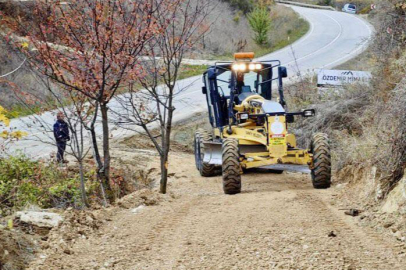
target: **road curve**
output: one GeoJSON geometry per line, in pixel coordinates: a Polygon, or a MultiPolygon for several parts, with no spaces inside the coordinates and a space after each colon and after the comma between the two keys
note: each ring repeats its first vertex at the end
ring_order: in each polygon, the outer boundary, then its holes
{"type": "MultiPolygon", "coordinates": [[[[316,69],[334,67],[360,54],[367,46],[373,34],[373,27],[356,15],[348,14],[340,12],[291,6],[294,10],[310,23],[310,30],[306,35],[290,46],[258,59],[261,60],[280,60],[288,69],[289,76],[288,81],[294,79],[298,72],[302,74],[312,72],[316,69]]],[[[46,157],[55,151],[52,141],[52,133],[44,132],[43,126],[52,127],[54,120],[54,115],[50,112],[41,115],[41,121],[36,121],[31,117],[25,117],[11,120],[11,127],[27,131],[31,136],[12,144],[11,152],[20,151],[31,157],[46,157]]],[[[185,90],[177,98],[174,105],[176,109],[174,119],[176,121],[186,119],[195,113],[206,111],[206,101],[201,92],[202,83],[201,76],[196,76],[178,82],[177,87],[185,90]]],[[[112,131],[112,137],[118,137],[131,135],[130,131],[117,129],[112,131]]],[[[116,111],[122,111],[118,102],[114,99],[110,104],[110,108],[116,111]]]]}
{"type": "Polygon", "coordinates": [[[259,58],[263,60],[271,58],[280,60],[289,70],[297,72],[311,72],[315,69],[326,68],[331,68],[340,64],[354,57],[363,51],[366,47],[373,34],[373,30],[372,26],[358,16],[341,12],[314,9],[292,6],[293,9],[309,22],[310,26],[309,32],[302,38],[291,46],[266,56],[259,58]]]}

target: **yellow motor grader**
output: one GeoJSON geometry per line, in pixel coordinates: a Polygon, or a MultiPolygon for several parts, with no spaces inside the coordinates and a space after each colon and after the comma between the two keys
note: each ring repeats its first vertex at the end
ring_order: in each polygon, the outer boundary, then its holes
{"type": "Polygon", "coordinates": [[[288,132],[288,124],[294,122],[295,116],[310,117],[315,116],[315,110],[311,109],[295,112],[287,112],[283,91],[283,84],[282,79],[287,77],[287,70],[278,60],[254,62],[254,53],[236,53],[234,62],[219,62],[209,68],[203,75],[204,86],[201,91],[206,95],[210,123],[212,127],[211,131],[201,130],[196,131],[194,145],[196,166],[202,176],[207,177],[215,175],[221,168],[223,181],[223,189],[226,194],[236,194],[241,192],[241,176],[246,169],[257,168],[265,168],[277,173],[288,171],[310,172],[313,186],[318,189],[330,188],[331,182],[331,159],[328,139],[326,134],[318,133],[313,135],[309,149],[301,149],[297,147],[295,135],[288,132]],[[278,93],[276,99],[272,92],[273,85],[277,85],[278,93]]]}

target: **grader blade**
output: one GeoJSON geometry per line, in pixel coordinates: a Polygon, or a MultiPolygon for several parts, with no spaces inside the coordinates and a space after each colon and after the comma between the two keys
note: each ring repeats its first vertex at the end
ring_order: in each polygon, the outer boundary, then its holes
{"type": "Polygon", "coordinates": [[[272,165],[268,165],[260,168],[278,170],[288,171],[293,172],[310,173],[311,171],[307,165],[303,165],[287,164],[276,164],[272,165]]]}
{"type": "Polygon", "coordinates": [[[216,165],[222,165],[222,144],[218,142],[204,142],[204,153],[203,162],[207,164],[216,165]]]}

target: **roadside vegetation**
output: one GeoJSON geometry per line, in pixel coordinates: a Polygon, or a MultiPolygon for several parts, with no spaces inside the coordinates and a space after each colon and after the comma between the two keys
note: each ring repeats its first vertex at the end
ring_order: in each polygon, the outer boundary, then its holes
{"type": "Polygon", "coordinates": [[[376,35],[369,49],[358,57],[342,65],[337,69],[349,69],[370,71],[374,74],[372,82],[368,85],[354,85],[339,89],[317,90],[314,78],[303,78],[296,83],[286,88],[291,110],[313,107],[317,110],[317,115],[314,119],[304,120],[297,119],[296,132],[301,135],[299,141],[304,146],[308,144],[307,138],[315,131],[322,131],[329,134],[333,151],[333,168],[335,172],[335,183],[344,185],[342,198],[350,198],[350,204],[356,204],[359,208],[375,213],[369,215],[366,220],[381,230],[391,227],[391,233],[401,240],[405,235],[400,232],[405,229],[404,224],[404,210],[405,198],[402,194],[405,183],[406,153],[405,115],[406,97],[406,53],[406,41],[404,36],[406,7],[405,1],[381,1],[368,17],[376,27],[376,35]]]}
{"type": "MultiPolygon", "coordinates": [[[[85,209],[86,207],[82,200],[78,166],[74,163],[62,169],[58,164],[50,163],[45,160],[35,161],[21,154],[17,155],[0,159],[0,216],[9,216],[15,211],[23,209],[66,209],[70,207],[76,209],[85,209]]],[[[121,160],[118,158],[113,165],[111,178],[112,183],[113,195],[116,200],[137,190],[149,187],[152,180],[147,171],[136,165],[136,161],[121,160]]],[[[85,187],[89,205],[96,207],[103,204],[101,190],[92,158],[85,161],[85,187]]]]}
{"type": "MultiPolygon", "coordinates": [[[[18,155],[10,158],[0,160],[0,215],[5,216],[11,214],[13,210],[34,206],[41,208],[62,208],[73,207],[82,208],[79,182],[75,171],[64,170],[60,170],[56,164],[49,164],[39,161],[33,161],[22,155],[18,155]]],[[[89,170],[86,175],[87,191],[89,195],[93,194],[98,185],[95,179],[95,171],[89,170]]]]}

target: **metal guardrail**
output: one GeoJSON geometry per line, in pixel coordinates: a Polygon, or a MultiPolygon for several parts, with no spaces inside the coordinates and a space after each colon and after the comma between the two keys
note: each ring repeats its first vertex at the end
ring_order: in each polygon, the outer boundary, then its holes
{"type": "Polygon", "coordinates": [[[275,0],[275,2],[282,4],[286,4],[298,6],[312,8],[316,9],[320,9],[336,11],[336,9],[330,6],[325,6],[315,5],[303,3],[291,1],[279,0],[275,0]]]}

